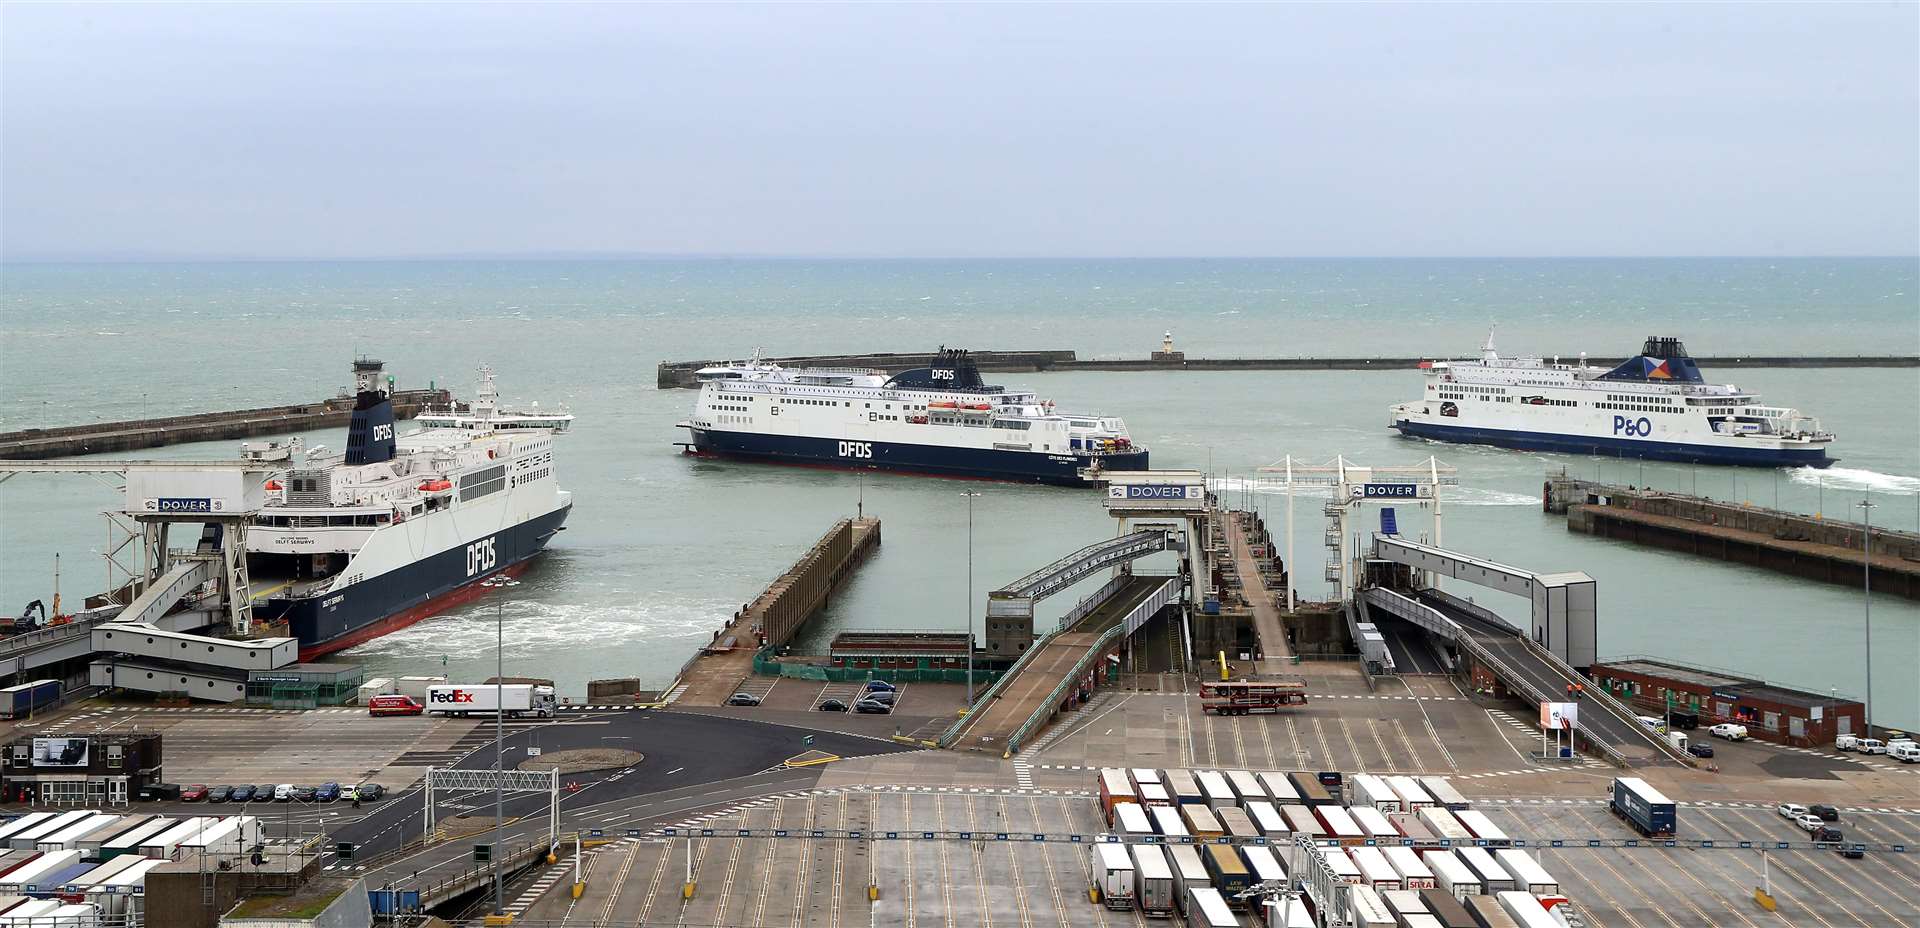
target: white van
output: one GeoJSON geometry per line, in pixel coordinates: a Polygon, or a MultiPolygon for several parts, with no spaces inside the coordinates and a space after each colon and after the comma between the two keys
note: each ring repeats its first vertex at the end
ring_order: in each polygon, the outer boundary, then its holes
{"type": "Polygon", "coordinates": [[[1888,746],[1887,751],[1887,756],[1905,763],[1915,763],[1920,762],[1920,745],[1912,742],[1907,742],[1888,746]]]}
{"type": "Polygon", "coordinates": [[[1710,727],[1709,731],[1712,735],[1729,740],[1739,741],[1748,739],[1748,731],[1744,725],[1733,723],[1720,723],[1710,727]]]}
{"type": "Polygon", "coordinates": [[[1837,736],[1835,743],[1835,748],[1840,751],[1851,751],[1855,749],[1860,739],[1855,735],[1848,734],[1837,736]]]}
{"type": "Polygon", "coordinates": [[[1869,738],[1861,738],[1856,743],[1856,749],[1859,753],[1871,755],[1888,753],[1888,748],[1881,740],[1869,738]]]}

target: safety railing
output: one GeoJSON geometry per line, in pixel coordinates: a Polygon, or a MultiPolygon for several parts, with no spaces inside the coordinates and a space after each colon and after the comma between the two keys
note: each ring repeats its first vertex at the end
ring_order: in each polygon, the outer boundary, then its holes
{"type": "Polygon", "coordinates": [[[1030,734],[1053,715],[1066,692],[1102,653],[1108,645],[1126,633],[1124,626],[1115,626],[1104,633],[1096,640],[1049,694],[1047,698],[1021,726],[1007,739],[1004,756],[1011,757],[1030,734]]]}
{"type": "Polygon", "coordinates": [[[941,733],[936,743],[941,747],[950,747],[974,717],[974,707],[990,705],[1007,683],[1016,677],[1058,632],[1052,632],[1039,638],[996,680],[968,707],[967,712],[941,733]]]}

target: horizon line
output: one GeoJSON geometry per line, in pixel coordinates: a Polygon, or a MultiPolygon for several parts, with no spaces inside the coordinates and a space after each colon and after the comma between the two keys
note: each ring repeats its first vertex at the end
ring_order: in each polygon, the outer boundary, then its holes
{"type": "Polygon", "coordinates": [[[1407,254],[1377,254],[1273,255],[1249,254],[1191,255],[911,255],[701,252],[554,252],[453,252],[440,254],[315,256],[267,255],[56,254],[16,256],[0,255],[0,265],[115,264],[411,263],[482,261],[535,263],[570,261],[854,261],[892,262],[1027,261],[1330,261],[1357,260],[1406,261],[1649,260],[1746,260],[1877,259],[1920,260],[1920,254],[1862,253],[1752,254],[1536,254],[1532,255],[1470,254],[1421,255],[1407,254]]]}

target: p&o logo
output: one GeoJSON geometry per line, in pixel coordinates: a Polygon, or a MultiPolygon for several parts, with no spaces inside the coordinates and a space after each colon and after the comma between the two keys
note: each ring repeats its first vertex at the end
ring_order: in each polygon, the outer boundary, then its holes
{"type": "Polygon", "coordinates": [[[497,563],[497,556],[495,546],[495,538],[489,537],[466,546],[466,559],[467,575],[471,576],[493,570],[497,563]]]}
{"type": "Polygon", "coordinates": [[[1617,435],[1623,434],[1630,437],[1643,437],[1650,436],[1653,430],[1651,420],[1646,417],[1634,418],[1616,415],[1612,417],[1613,423],[1613,433],[1617,435]]]}
{"type": "Polygon", "coordinates": [[[838,456],[845,458],[854,458],[869,459],[873,458],[872,444],[868,442],[840,441],[838,445],[838,456]]]}

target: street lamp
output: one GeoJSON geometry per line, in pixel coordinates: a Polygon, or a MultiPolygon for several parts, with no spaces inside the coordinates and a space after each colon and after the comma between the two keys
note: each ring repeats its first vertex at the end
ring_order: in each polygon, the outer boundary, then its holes
{"type": "Polygon", "coordinates": [[[973,599],[973,501],[982,494],[968,490],[961,495],[967,499],[968,548],[967,553],[967,588],[966,603],[967,637],[966,704],[970,713],[974,695],[974,657],[975,643],[972,619],[973,599]]]}
{"type": "Polygon", "coordinates": [[[1865,639],[1864,644],[1866,663],[1866,690],[1864,706],[1864,725],[1866,737],[1872,737],[1871,709],[1872,690],[1871,669],[1871,511],[1876,505],[1869,499],[1864,499],[1857,504],[1863,512],[1863,610],[1865,639]]]}
{"type": "Polygon", "coordinates": [[[503,809],[503,722],[505,714],[503,697],[504,679],[504,625],[502,604],[496,601],[496,695],[495,704],[496,726],[496,755],[494,768],[496,787],[496,815],[492,850],[488,857],[491,865],[494,901],[493,912],[495,916],[504,915],[503,896],[499,861],[504,818],[503,809]]]}

